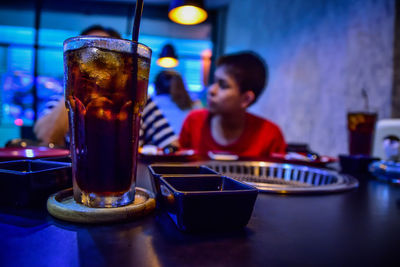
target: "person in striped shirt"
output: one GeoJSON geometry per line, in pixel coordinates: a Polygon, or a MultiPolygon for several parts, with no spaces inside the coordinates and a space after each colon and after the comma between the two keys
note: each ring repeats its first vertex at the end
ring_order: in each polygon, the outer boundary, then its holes
{"type": "Polygon", "coordinates": [[[139,146],[150,145],[154,145],[160,148],[165,148],[171,145],[177,147],[178,145],[178,139],[166,118],[164,116],[162,112],[153,100],[149,97],[143,111],[141,127],[140,131],[139,146]]]}
{"type": "MultiPolygon", "coordinates": [[[[53,96],[51,100],[46,104],[46,107],[41,116],[34,126],[34,132],[43,145],[47,145],[51,143],[56,146],[62,147],[68,145],[69,142],[67,134],[68,130],[68,115],[64,101],[64,96],[60,95],[61,96],[53,96]]],[[[143,110],[139,141],[139,146],[152,145],[162,149],[169,147],[178,148],[178,138],[167,120],[157,105],[149,98],[143,110]]],[[[118,32],[110,28],[105,28],[99,25],[95,25],[88,28],[81,33],[81,35],[91,35],[116,38],[121,38],[118,32]]]]}

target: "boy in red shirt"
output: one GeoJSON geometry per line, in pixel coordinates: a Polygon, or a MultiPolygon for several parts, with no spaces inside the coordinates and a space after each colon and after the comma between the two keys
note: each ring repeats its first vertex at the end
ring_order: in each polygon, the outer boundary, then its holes
{"type": "Polygon", "coordinates": [[[215,72],[215,81],[209,88],[207,96],[208,109],[196,110],[191,112],[184,121],[179,140],[181,148],[195,150],[201,155],[207,155],[209,151],[220,151],[232,153],[244,157],[267,157],[272,153],[284,153],[286,148],[284,138],[278,126],[267,120],[251,114],[246,111],[249,106],[254,103],[262,92],[266,84],[268,72],[264,63],[258,56],[251,52],[242,52],[221,57],[217,62],[217,68],[215,72]]]}

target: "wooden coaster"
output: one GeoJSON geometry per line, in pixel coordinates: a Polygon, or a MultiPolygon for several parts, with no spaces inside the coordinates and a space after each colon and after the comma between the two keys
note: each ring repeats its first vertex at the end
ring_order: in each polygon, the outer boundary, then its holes
{"type": "Polygon", "coordinates": [[[156,203],[153,193],[145,189],[136,186],[135,200],[132,204],[115,208],[92,208],[76,203],[73,197],[73,193],[72,188],[64,190],[50,196],[47,202],[47,209],[51,215],[59,219],[71,222],[84,223],[88,223],[92,224],[97,223],[109,223],[136,219],[145,216],[155,209],[156,203]]]}

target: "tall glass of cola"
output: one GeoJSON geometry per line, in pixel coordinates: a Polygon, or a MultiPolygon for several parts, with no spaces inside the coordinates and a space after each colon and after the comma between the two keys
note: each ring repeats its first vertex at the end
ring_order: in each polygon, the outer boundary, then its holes
{"type": "Polygon", "coordinates": [[[144,45],[127,40],[87,36],[70,38],[64,42],[65,89],[66,105],[68,111],[70,131],[74,197],[75,201],[90,207],[117,207],[127,205],[134,202],[136,175],[137,152],[141,114],[147,99],[147,91],[151,54],[151,49],[144,45]]]}

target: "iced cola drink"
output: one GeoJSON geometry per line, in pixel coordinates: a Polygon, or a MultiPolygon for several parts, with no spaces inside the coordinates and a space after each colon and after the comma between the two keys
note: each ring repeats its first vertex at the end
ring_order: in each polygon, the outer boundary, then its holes
{"type": "Polygon", "coordinates": [[[129,204],[134,200],[136,173],[136,163],[141,113],[146,102],[151,53],[150,49],[143,45],[134,43],[127,40],[93,37],[74,37],[65,41],[64,48],[66,106],[68,111],[70,128],[73,177],[74,197],[77,202],[92,207],[116,207],[129,204]]]}
{"type": "Polygon", "coordinates": [[[373,134],[377,117],[377,113],[361,112],[351,112],[347,114],[347,118],[349,134],[349,149],[350,155],[364,155],[369,156],[371,153],[373,134]]]}

